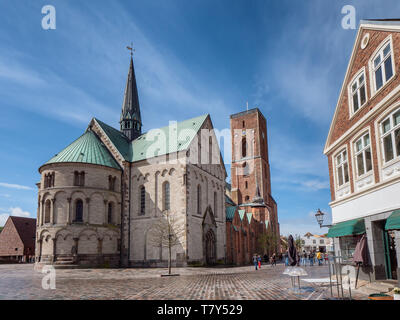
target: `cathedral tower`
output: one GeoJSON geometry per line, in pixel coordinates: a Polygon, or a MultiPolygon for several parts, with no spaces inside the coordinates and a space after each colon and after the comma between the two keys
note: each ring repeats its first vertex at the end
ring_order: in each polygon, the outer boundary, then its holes
{"type": "Polygon", "coordinates": [[[266,120],[257,107],[250,110],[231,115],[230,120],[232,140],[232,164],[231,168],[232,196],[233,199],[238,205],[253,202],[259,203],[263,201],[267,205],[270,201],[271,188],[270,177],[270,168],[268,156],[267,126],[266,120]]]}
{"type": "Polygon", "coordinates": [[[133,58],[131,57],[130,65],[124,96],[120,121],[120,129],[125,135],[129,140],[133,140],[141,135],[142,120],[141,119],[140,109],[137,86],[136,81],[134,67],[133,62],[133,58]]]}

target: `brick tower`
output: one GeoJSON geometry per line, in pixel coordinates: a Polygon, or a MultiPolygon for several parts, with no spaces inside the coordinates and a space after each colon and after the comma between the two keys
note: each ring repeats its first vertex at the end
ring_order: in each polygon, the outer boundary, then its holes
{"type": "MultiPolygon", "coordinates": [[[[279,238],[279,227],[277,213],[277,205],[271,194],[271,188],[270,169],[268,151],[267,128],[267,123],[265,118],[258,108],[254,108],[246,111],[231,115],[230,120],[232,144],[232,161],[231,170],[232,200],[241,207],[252,213],[255,219],[269,224],[270,230],[279,238]]],[[[276,247],[279,248],[279,240],[276,247]]]]}

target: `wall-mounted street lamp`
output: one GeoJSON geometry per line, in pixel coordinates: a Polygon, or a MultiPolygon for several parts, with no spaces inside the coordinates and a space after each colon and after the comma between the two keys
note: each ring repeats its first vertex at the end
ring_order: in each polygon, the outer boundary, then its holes
{"type": "Polygon", "coordinates": [[[320,226],[320,228],[325,227],[330,227],[333,225],[323,225],[323,224],[325,213],[323,213],[319,208],[317,212],[315,215],[316,218],[318,223],[320,226]]]}

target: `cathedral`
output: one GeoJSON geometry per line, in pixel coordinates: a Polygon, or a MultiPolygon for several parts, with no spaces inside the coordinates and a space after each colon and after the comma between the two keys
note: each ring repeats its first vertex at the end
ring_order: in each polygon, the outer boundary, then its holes
{"type": "Polygon", "coordinates": [[[41,179],[38,185],[38,201],[35,258],[37,269],[46,264],[62,267],[86,266],[91,267],[148,267],[167,266],[170,257],[173,266],[190,266],[224,264],[249,264],[253,252],[264,253],[266,249],[257,245],[257,237],[271,230],[279,235],[276,204],[271,196],[265,119],[258,109],[231,116],[231,131],[239,131],[240,139],[232,134],[232,141],[240,140],[239,145],[233,144],[233,156],[240,150],[237,158],[232,159],[232,190],[227,195],[226,171],[211,119],[208,114],[179,122],[171,122],[168,126],[143,132],[140,105],[132,56],[123,99],[119,130],[95,118],[90,121],[86,130],[80,137],[54,156],[39,168],[41,179]],[[238,235],[232,234],[232,230],[239,228],[238,235]],[[245,167],[245,173],[236,170],[245,167]],[[170,245],[165,245],[166,235],[170,245]]]}

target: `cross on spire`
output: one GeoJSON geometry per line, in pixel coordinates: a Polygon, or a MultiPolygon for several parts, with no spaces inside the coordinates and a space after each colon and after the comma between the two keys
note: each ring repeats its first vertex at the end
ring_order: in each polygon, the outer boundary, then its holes
{"type": "Polygon", "coordinates": [[[131,41],[131,46],[129,46],[125,47],[129,50],[130,50],[131,58],[133,56],[133,52],[136,50],[133,48],[133,44],[131,41]]]}

